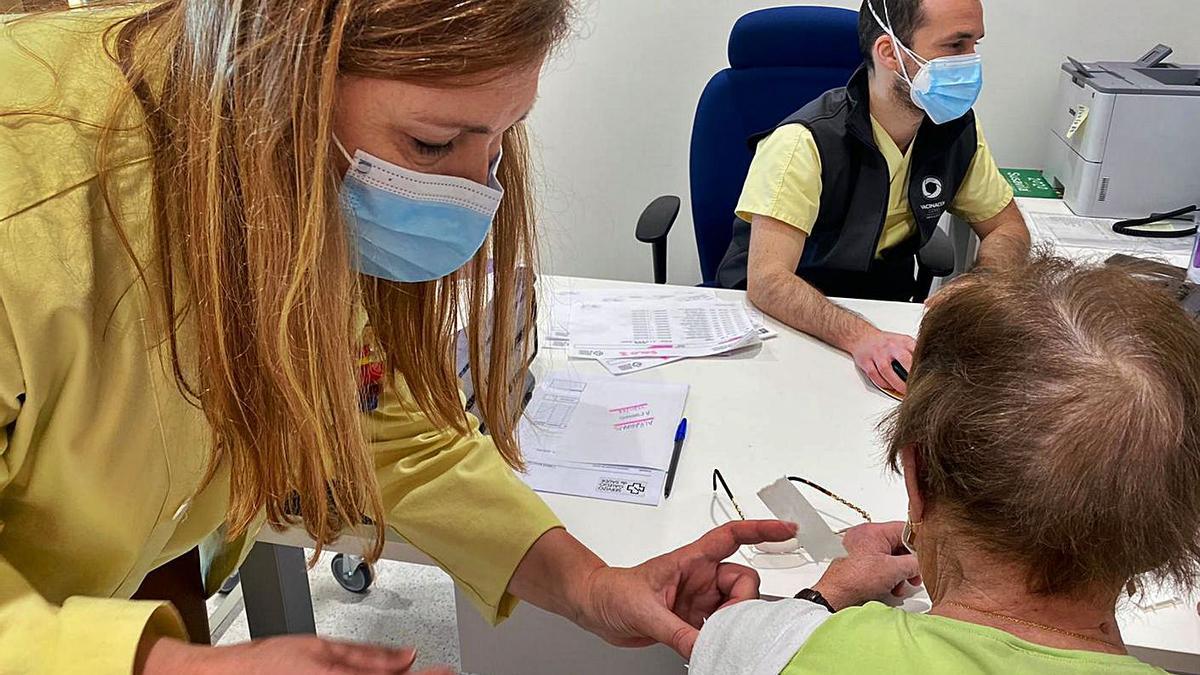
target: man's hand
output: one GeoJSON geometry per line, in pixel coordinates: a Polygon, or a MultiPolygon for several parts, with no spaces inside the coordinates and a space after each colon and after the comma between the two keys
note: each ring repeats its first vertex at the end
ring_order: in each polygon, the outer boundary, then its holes
{"type": "Polygon", "coordinates": [[[849,556],[835,560],[814,587],[837,611],[891,594],[900,598],[905,580],[914,586],[921,584],[920,571],[917,559],[904,548],[901,538],[904,524],[900,522],[880,524],[866,524],[848,530],[842,540],[849,556]]]}
{"type": "Polygon", "coordinates": [[[915,340],[909,336],[881,331],[872,327],[850,345],[850,351],[858,368],[864,372],[869,379],[879,387],[892,390],[902,394],[907,393],[907,385],[892,368],[892,360],[898,361],[906,370],[911,370],[913,354],[916,347],[915,340]]]}
{"type": "Polygon", "coordinates": [[[689,658],[703,622],[719,609],[738,602],[758,598],[759,578],[754,570],[740,565],[722,562],[741,546],[786,540],[795,536],[795,525],[776,521],[735,521],[711,531],[694,543],[630,569],[605,567],[595,570],[588,579],[585,600],[578,618],[579,624],[617,646],[636,647],[661,642],[673,648],[685,658],[689,658]]]}

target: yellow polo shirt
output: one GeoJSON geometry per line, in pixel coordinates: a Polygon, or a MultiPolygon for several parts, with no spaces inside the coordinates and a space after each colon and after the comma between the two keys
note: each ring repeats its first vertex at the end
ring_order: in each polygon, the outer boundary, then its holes
{"type": "MultiPolygon", "coordinates": [[[[736,210],[738,217],[750,223],[754,215],[774,218],[810,235],[818,217],[822,187],[822,165],[817,145],[811,131],[800,123],[781,127],[759,142],[736,210]]],[[[948,210],[971,224],[985,221],[999,214],[1013,199],[1012,189],[1000,174],[976,117],[978,147],[963,183],[948,210]]],[[[904,153],[872,115],[873,136],[886,161],[891,182],[888,212],[883,233],[876,251],[877,255],[905,241],[916,232],[907,197],[913,144],[904,153]]]]}
{"type": "MultiPolygon", "coordinates": [[[[183,628],[169,604],[128,600],[149,571],[203,542],[220,545],[230,484],[226,466],[204,490],[198,490],[212,440],[204,415],[181,395],[151,324],[150,303],[102,202],[94,163],[97,137],[112,95],[125,87],[124,77],[104,53],[101,32],[113,19],[114,13],[84,10],[0,26],[0,345],[0,598],[0,673],[129,673],[143,632],[183,636],[183,628]],[[13,110],[34,110],[38,114],[2,117],[13,110]]],[[[530,546],[559,521],[504,463],[490,440],[476,430],[464,435],[436,427],[421,413],[402,384],[397,391],[384,391],[378,409],[362,418],[375,452],[375,463],[390,527],[442,565],[490,620],[506,617],[516,601],[505,592],[512,574],[530,546]]],[[[138,112],[131,112],[113,155],[122,166],[113,177],[131,246],[143,261],[153,252],[153,228],[149,215],[150,159],[138,112]]],[[[254,535],[221,547],[209,557],[207,587],[214,588],[242,559],[254,535]]],[[[184,325],[181,347],[186,354],[192,325],[184,325]]]]}

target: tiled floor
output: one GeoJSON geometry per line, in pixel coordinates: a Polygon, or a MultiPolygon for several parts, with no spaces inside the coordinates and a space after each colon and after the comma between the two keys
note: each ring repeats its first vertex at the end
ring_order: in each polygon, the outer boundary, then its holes
{"type": "MultiPolygon", "coordinates": [[[[342,639],[417,648],[419,666],[446,664],[457,670],[459,666],[457,629],[452,582],[440,569],[388,561],[377,563],[374,584],[366,594],[358,595],[345,591],[334,579],[330,571],[331,552],[323,555],[316,566],[308,572],[318,634],[342,639]]],[[[244,611],[233,622],[217,644],[225,645],[247,641],[249,637],[244,611]]],[[[215,598],[210,603],[210,612],[215,606],[215,598]]]]}

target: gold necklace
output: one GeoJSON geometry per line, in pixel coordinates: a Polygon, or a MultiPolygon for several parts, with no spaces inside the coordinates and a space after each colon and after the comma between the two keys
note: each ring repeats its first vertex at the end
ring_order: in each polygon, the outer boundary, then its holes
{"type": "Polygon", "coordinates": [[[1027,627],[1051,632],[1089,642],[1101,644],[1109,647],[1122,648],[1121,646],[1106,640],[1063,629],[1018,618],[995,612],[974,607],[955,601],[945,601],[943,604],[986,615],[1009,622],[1027,627]]]}

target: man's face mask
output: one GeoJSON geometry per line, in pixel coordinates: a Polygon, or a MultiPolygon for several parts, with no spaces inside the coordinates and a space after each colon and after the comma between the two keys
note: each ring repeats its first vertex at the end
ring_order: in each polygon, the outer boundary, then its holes
{"type": "Polygon", "coordinates": [[[908,84],[912,101],[917,107],[925,112],[935,124],[943,124],[960,118],[967,114],[977,101],[983,87],[982,57],[978,54],[950,56],[929,60],[922,58],[902,43],[891,28],[886,1],[884,0],[884,18],[880,17],[871,1],[866,4],[876,20],[900,52],[907,54],[921,66],[915,77],[910,77],[903,58],[897,55],[901,65],[900,77],[908,84]]]}

